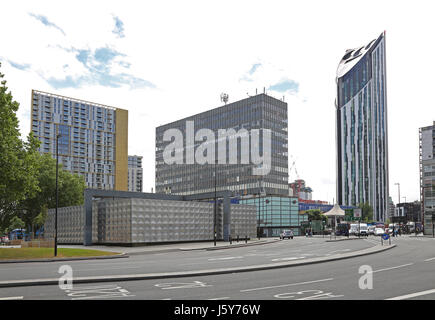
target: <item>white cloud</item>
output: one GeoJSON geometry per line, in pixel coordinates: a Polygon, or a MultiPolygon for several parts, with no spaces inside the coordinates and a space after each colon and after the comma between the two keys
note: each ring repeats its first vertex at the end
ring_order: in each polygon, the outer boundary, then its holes
{"type": "MultiPolygon", "coordinates": [[[[344,1],[187,1],[152,2],[131,1],[126,5],[117,1],[107,1],[104,6],[95,1],[58,2],[54,1],[8,1],[0,12],[0,28],[4,30],[0,47],[1,71],[6,74],[9,87],[22,107],[18,113],[23,134],[29,133],[30,92],[32,88],[129,109],[129,153],[144,155],[144,190],[149,191],[154,185],[154,134],[156,126],[222,105],[219,98],[221,92],[227,92],[232,102],[265,89],[284,80],[292,80],[299,84],[297,95],[284,94],[289,106],[289,153],[297,157],[297,173],[314,189],[314,198],[332,201],[336,188],[326,181],[335,181],[335,73],[339,60],[347,48],[354,48],[366,44],[387,29],[387,63],[390,175],[390,192],[395,202],[398,194],[393,182],[401,182],[401,194],[411,200],[419,198],[418,165],[418,127],[431,125],[434,118],[431,93],[433,61],[427,54],[435,51],[432,35],[434,28],[429,2],[415,0],[412,6],[402,1],[395,1],[393,10],[390,3],[371,0],[363,4],[344,1]],[[152,82],[156,87],[130,88],[126,82],[118,88],[104,86],[97,81],[79,88],[61,88],[54,90],[43,78],[65,79],[68,75],[75,79],[93,74],[76,57],[77,52],[60,49],[86,49],[93,53],[99,48],[107,47],[126,55],[112,60],[110,74],[116,75],[126,71],[131,77],[152,82]],[[28,14],[42,15],[60,29],[48,27],[28,14]],[[121,37],[115,34],[115,16],[123,22],[121,37]],[[30,69],[20,70],[11,66],[8,60],[21,65],[31,65],[30,69]],[[261,64],[252,75],[247,74],[255,64],[261,64]],[[249,75],[250,82],[243,80],[244,75],[249,75]]],[[[282,93],[270,91],[271,95],[281,98],[282,93]]]]}

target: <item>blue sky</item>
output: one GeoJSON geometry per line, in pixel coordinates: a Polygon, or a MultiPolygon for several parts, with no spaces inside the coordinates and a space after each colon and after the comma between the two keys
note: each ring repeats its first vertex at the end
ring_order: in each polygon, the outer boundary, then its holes
{"type": "MultiPolygon", "coordinates": [[[[0,49],[1,70],[15,98],[21,105],[18,113],[22,135],[29,133],[30,92],[34,89],[65,95],[129,110],[129,154],[144,155],[144,191],[150,191],[154,184],[154,135],[156,126],[220,106],[220,93],[227,92],[232,102],[263,91],[279,99],[284,97],[289,107],[289,158],[296,159],[297,174],[314,190],[313,198],[332,202],[335,195],[335,73],[340,59],[347,49],[365,45],[386,30],[390,177],[390,194],[396,202],[397,194],[396,181],[401,183],[401,194],[409,200],[419,199],[418,127],[431,125],[434,118],[431,93],[433,80],[430,76],[435,68],[434,59],[413,58],[417,52],[435,52],[432,32],[435,28],[429,1],[417,0],[413,2],[396,1],[392,12],[391,2],[368,0],[363,4],[341,0],[331,1],[227,1],[129,1],[129,5],[118,1],[93,2],[80,0],[68,2],[22,0],[5,2],[0,13],[0,29],[9,31],[2,34],[0,49]]],[[[290,172],[290,181],[298,178],[295,172],[290,172]]]]}

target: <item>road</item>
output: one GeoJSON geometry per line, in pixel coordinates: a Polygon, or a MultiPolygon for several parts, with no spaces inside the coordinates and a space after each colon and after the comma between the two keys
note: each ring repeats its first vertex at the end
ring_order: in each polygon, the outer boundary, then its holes
{"type": "MultiPolygon", "coordinates": [[[[269,270],[184,278],[85,284],[76,285],[71,289],[62,290],[57,286],[44,286],[5,288],[1,289],[0,299],[64,299],[73,300],[116,299],[165,300],[173,299],[192,300],[272,300],[358,299],[435,299],[435,240],[428,238],[403,237],[393,239],[397,247],[381,253],[335,261],[316,264],[269,270]],[[368,266],[369,273],[359,273],[361,266],[368,266]],[[359,287],[360,282],[370,287],[365,289],[359,287]],[[369,285],[368,276],[372,276],[372,289],[369,285]]],[[[351,250],[373,246],[373,239],[336,242],[332,243],[319,239],[296,238],[295,241],[282,241],[272,244],[254,247],[236,248],[229,250],[171,253],[137,256],[126,259],[68,263],[73,267],[74,275],[104,274],[137,271],[131,268],[146,266],[147,270],[156,270],[164,265],[171,270],[189,270],[210,267],[249,264],[288,258],[296,258],[309,255],[326,255],[338,250],[351,250]],[[169,266],[164,264],[177,264],[169,266]]],[[[20,270],[4,270],[5,265],[0,266],[1,278],[19,275],[23,277],[42,276],[59,276],[57,270],[41,270],[59,268],[59,263],[50,264],[32,263],[32,267],[19,264],[20,270]]],[[[10,264],[7,269],[13,269],[10,264]]]]}

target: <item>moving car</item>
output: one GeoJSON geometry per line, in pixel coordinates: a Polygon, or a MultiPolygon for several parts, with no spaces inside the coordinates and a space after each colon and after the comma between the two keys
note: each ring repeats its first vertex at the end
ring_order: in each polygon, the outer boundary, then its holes
{"type": "Polygon", "coordinates": [[[286,239],[284,238],[293,239],[294,234],[292,230],[284,230],[280,235],[280,239],[286,239]]]}
{"type": "Polygon", "coordinates": [[[368,226],[368,227],[367,231],[369,235],[374,235],[375,233],[376,226],[368,226]]]}

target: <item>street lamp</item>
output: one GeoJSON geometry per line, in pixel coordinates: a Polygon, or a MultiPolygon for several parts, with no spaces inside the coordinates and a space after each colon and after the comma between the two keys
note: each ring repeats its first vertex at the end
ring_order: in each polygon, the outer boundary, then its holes
{"type": "Polygon", "coordinates": [[[214,166],[214,205],[214,246],[216,246],[216,236],[217,238],[216,230],[216,226],[217,208],[217,174],[216,170],[217,164],[217,159],[215,159],[214,166]]]}
{"type": "Polygon", "coordinates": [[[398,185],[398,205],[400,202],[400,183],[395,183],[395,185],[398,185]]]}
{"type": "Polygon", "coordinates": [[[57,134],[56,137],[56,198],[55,217],[55,229],[54,248],[54,255],[56,258],[57,254],[57,243],[58,223],[58,156],[58,141],[61,136],[61,134],[57,134]]]}

